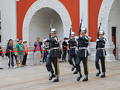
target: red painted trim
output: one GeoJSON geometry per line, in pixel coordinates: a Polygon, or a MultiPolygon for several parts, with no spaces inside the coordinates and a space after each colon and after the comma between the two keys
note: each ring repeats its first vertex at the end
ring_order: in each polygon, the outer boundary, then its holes
{"type": "Polygon", "coordinates": [[[17,38],[22,39],[22,31],[24,18],[26,13],[29,8],[36,0],[21,0],[17,2],[17,38]]]}
{"type": "Polygon", "coordinates": [[[88,5],[88,11],[89,15],[88,18],[89,16],[88,24],[89,34],[92,38],[92,41],[96,41],[98,28],[98,18],[99,12],[102,2],[102,0],[89,0],[88,3],[89,7],[88,5]]]}
{"type": "MultiPolygon", "coordinates": [[[[73,31],[77,33],[78,36],[79,28],[79,22],[80,24],[79,20],[80,16],[79,10],[80,12],[79,7],[79,0],[60,0],[67,9],[70,15],[72,21],[72,25],[73,31]]],[[[25,16],[25,15],[27,12],[29,8],[36,0],[21,0],[17,2],[17,38],[22,39],[22,33],[23,23],[25,16]]]]}
{"type": "Polygon", "coordinates": [[[68,11],[70,15],[72,22],[72,30],[77,33],[75,34],[78,35],[80,22],[80,0],[60,0],[64,5],[68,11]]]}

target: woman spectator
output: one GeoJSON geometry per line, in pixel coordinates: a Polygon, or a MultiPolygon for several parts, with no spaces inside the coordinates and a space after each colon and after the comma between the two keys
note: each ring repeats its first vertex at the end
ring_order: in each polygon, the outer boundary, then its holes
{"type": "Polygon", "coordinates": [[[23,42],[24,48],[24,54],[22,64],[24,66],[26,66],[26,62],[28,53],[28,50],[27,41],[25,41],[23,42]]]}
{"type": "Polygon", "coordinates": [[[7,44],[6,52],[6,56],[7,56],[9,60],[8,62],[8,66],[10,69],[11,65],[13,69],[14,67],[14,62],[13,58],[14,54],[13,49],[13,41],[14,40],[10,39],[7,44]]]}

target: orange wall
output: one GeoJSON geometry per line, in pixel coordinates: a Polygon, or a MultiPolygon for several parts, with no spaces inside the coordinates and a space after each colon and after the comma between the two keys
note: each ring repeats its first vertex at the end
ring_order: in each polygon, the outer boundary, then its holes
{"type": "Polygon", "coordinates": [[[71,17],[72,23],[72,29],[75,33],[76,31],[77,36],[78,35],[79,29],[80,21],[79,17],[80,19],[80,7],[79,9],[80,5],[79,7],[80,3],[80,0],[60,0],[64,5],[67,9],[68,10],[71,17]]]}
{"type": "Polygon", "coordinates": [[[89,5],[88,8],[89,13],[88,11],[89,15],[89,17],[88,15],[89,19],[88,24],[89,34],[92,38],[92,41],[95,41],[97,37],[98,25],[98,18],[100,7],[102,3],[102,0],[87,0],[89,1],[88,4],[89,5]]]}
{"type": "MultiPolygon", "coordinates": [[[[21,40],[22,36],[22,30],[24,18],[26,13],[29,8],[36,0],[21,0],[17,2],[17,38],[20,38],[21,40]]],[[[60,0],[65,6],[70,14],[72,22],[73,30],[74,31],[78,34],[79,28],[79,0],[60,0]]]]}
{"type": "Polygon", "coordinates": [[[29,8],[36,0],[21,0],[16,3],[17,5],[17,38],[22,39],[22,30],[24,18],[26,13],[29,8]]]}

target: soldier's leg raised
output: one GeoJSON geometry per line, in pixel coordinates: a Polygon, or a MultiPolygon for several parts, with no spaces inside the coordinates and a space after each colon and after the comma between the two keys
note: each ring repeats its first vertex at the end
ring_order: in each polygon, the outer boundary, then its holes
{"type": "Polygon", "coordinates": [[[59,82],[59,64],[57,58],[54,58],[53,63],[55,71],[55,74],[56,78],[52,81],[55,82],[59,82]]]}
{"type": "Polygon", "coordinates": [[[100,60],[99,56],[96,56],[95,64],[97,71],[96,76],[99,76],[101,72],[100,71],[99,58],[100,60]]]}
{"type": "Polygon", "coordinates": [[[84,70],[85,78],[84,77],[83,81],[88,81],[88,68],[87,61],[87,57],[84,57],[82,61],[83,63],[84,70]]]}
{"type": "Polygon", "coordinates": [[[81,59],[80,57],[77,57],[76,62],[76,70],[78,73],[77,81],[78,81],[82,78],[81,69],[80,65],[81,59]]]}
{"type": "Polygon", "coordinates": [[[46,61],[46,67],[48,71],[49,73],[50,71],[49,76],[49,80],[50,80],[55,77],[54,72],[52,65],[52,63],[53,59],[50,57],[48,57],[46,61]]]}
{"type": "Polygon", "coordinates": [[[73,59],[73,55],[69,55],[68,60],[69,64],[73,66],[71,70],[72,72],[74,70],[75,66],[72,60],[73,59]]]}
{"type": "MultiPolygon", "coordinates": [[[[75,69],[76,67],[76,63],[77,55],[75,55],[74,57],[75,69]]],[[[72,74],[77,74],[78,72],[76,69],[75,72],[72,74]]]]}
{"type": "Polygon", "coordinates": [[[104,78],[105,76],[106,69],[105,66],[105,57],[104,56],[100,58],[101,60],[102,73],[101,78],[104,78]]]}

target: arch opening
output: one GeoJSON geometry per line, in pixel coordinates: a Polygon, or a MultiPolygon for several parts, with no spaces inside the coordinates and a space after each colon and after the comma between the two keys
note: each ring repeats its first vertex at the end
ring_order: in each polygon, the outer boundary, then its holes
{"type": "MultiPolygon", "coordinates": [[[[71,24],[72,22],[69,14],[66,8],[61,2],[57,0],[52,0],[50,3],[49,0],[36,0],[38,1],[34,2],[28,10],[25,16],[23,23],[23,27],[22,38],[25,40],[30,41],[30,39],[31,39],[29,34],[31,33],[30,30],[31,29],[33,29],[29,26],[32,24],[29,24],[33,22],[31,21],[34,16],[37,15],[39,16],[39,14],[35,14],[39,12],[39,13],[42,12],[44,13],[44,10],[41,9],[44,9],[49,10],[47,11],[54,13],[57,18],[57,19],[56,21],[53,17],[53,20],[49,18],[49,20],[47,21],[53,22],[53,23],[54,25],[52,26],[56,27],[57,30],[59,28],[60,30],[58,30],[59,35],[61,37],[69,37],[70,27],[71,29],[71,24]],[[54,22],[59,22],[58,26],[56,23],[55,25],[54,22]],[[61,30],[61,32],[59,32],[59,31],[61,30]],[[61,33],[63,34],[61,35],[60,33],[61,33]],[[55,13],[56,11],[56,15],[55,13]]],[[[50,27],[48,26],[50,25],[46,26],[46,27],[50,27]]],[[[51,16],[52,17],[55,15],[51,16]]],[[[33,21],[35,20],[34,18],[33,21]]],[[[30,44],[29,41],[28,43],[30,44]]],[[[45,15],[47,15],[46,13],[45,15]]]]}
{"type": "Polygon", "coordinates": [[[40,37],[42,39],[46,38],[46,36],[47,38],[50,32],[50,26],[51,26],[56,29],[58,37],[61,39],[63,39],[64,36],[63,33],[64,32],[63,25],[61,18],[58,13],[54,10],[50,8],[46,7],[44,8],[42,8],[39,10],[33,15],[29,25],[29,43],[32,44],[33,44],[33,43],[36,39],[36,37],[40,37]],[[31,37],[32,35],[32,39],[31,37]]]}
{"type": "Polygon", "coordinates": [[[118,61],[118,58],[120,61],[120,37],[119,39],[120,31],[120,25],[119,20],[120,22],[120,15],[119,17],[120,13],[120,6],[119,8],[120,4],[120,0],[114,0],[114,1],[111,8],[109,15],[108,19],[109,17],[109,22],[108,22],[111,34],[112,38],[111,36],[112,40],[112,41],[115,47],[113,51],[113,53],[118,61]]]}

